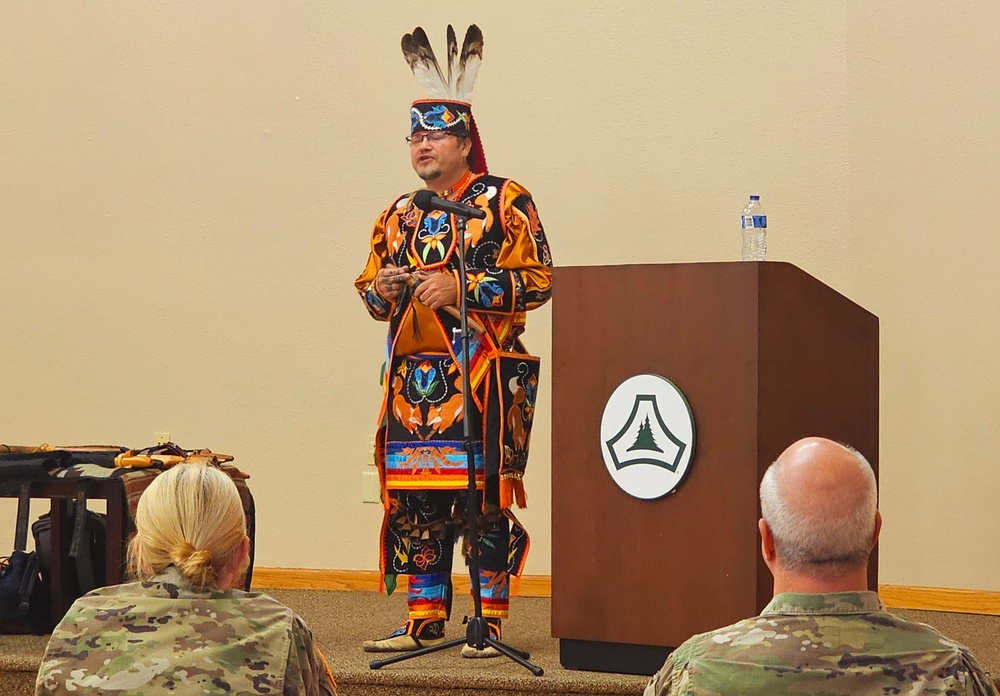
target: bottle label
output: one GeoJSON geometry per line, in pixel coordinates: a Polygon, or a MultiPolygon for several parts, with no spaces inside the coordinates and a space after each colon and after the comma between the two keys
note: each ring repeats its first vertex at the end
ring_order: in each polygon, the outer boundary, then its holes
{"type": "Polygon", "coordinates": [[[742,218],[742,229],[753,228],[767,228],[767,215],[755,215],[751,216],[745,215],[742,218]]]}

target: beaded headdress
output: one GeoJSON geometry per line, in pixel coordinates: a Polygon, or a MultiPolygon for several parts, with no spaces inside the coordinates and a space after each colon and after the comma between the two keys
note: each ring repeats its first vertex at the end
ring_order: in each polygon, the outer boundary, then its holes
{"type": "Polygon", "coordinates": [[[427,91],[428,98],[414,101],[410,110],[410,132],[449,130],[472,141],[470,156],[470,169],[475,174],[487,173],[487,166],[479,134],[473,117],[469,100],[482,59],[483,37],[481,30],[475,25],[469,25],[460,53],[454,28],[450,24],[447,28],[447,77],[441,69],[424,30],[419,26],[410,34],[405,34],[402,39],[402,51],[414,75],[427,91]]]}

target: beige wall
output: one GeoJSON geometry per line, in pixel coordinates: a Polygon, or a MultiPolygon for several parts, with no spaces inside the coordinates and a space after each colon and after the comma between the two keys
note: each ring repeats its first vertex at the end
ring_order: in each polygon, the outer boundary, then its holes
{"type": "Polygon", "coordinates": [[[851,216],[850,235],[857,281],[855,296],[882,317],[882,499],[887,518],[882,547],[882,568],[886,579],[911,584],[1000,589],[1000,505],[1000,481],[996,469],[1000,438],[997,422],[1000,388],[996,360],[1000,331],[996,310],[1000,243],[997,209],[1000,175],[1000,133],[996,124],[1000,106],[1000,56],[995,47],[1000,5],[985,1],[947,5],[938,3],[851,2],[849,14],[851,216]]]}
{"type": "MultiPolygon", "coordinates": [[[[372,570],[380,508],[361,502],[361,474],[369,455],[384,327],[368,319],[350,285],[365,260],[367,228],[393,196],[415,186],[404,143],[408,101],[421,95],[397,48],[401,34],[422,23],[439,44],[446,22],[481,24],[487,53],[474,98],[492,171],[515,177],[534,192],[559,265],[736,259],[739,211],[748,193],[760,193],[771,218],[770,257],[795,263],[882,316],[882,580],[890,583],[997,589],[998,479],[991,464],[1000,444],[992,415],[999,391],[989,352],[999,333],[993,310],[997,223],[987,215],[997,181],[997,59],[992,40],[1000,9],[983,0],[946,12],[936,3],[817,2],[704,0],[684,3],[529,2],[436,4],[336,2],[9,3],[0,26],[0,356],[0,442],[148,444],[156,431],[169,431],[181,445],[231,452],[250,474],[259,512],[259,565],[372,570]]],[[[528,484],[530,507],[521,517],[534,535],[527,573],[549,573],[549,374],[546,367],[528,484]]],[[[551,363],[548,307],[530,316],[527,344],[551,363]]],[[[0,502],[0,529],[13,529],[13,505],[0,502]]]]}

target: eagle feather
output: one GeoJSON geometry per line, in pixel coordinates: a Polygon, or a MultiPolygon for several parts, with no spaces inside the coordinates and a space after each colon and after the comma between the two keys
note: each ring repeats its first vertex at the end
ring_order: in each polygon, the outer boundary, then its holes
{"type": "Polygon", "coordinates": [[[447,84],[450,86],[456,83],[459,70],[458,65],[458,51],[457,38],[453,27],[449,24],[447,27],[447,84]]]}
{"type": "Polygon", "coordinates": [[[423,85],[429,98],[450,99],[461,101],[467,101],[472,92],[480,65],[482,61],[483,37],[481,30],[475,25],[469,25],[460,53],[458,48],[457,39],[453,26],[447,25],[447,75],[443,72],[425,32],[420,26],[402,37],[401,46],[405,58],[417,80],[423,85]]]}
{"type": "Polygon", "coordinates": [[[474,24],[469,26],[463,43],[459,65],[459,70],[454,91],[458,100],[467,101],[472,92],[482,59],[484,42],[481,30],[474,24]]]}
{"type": "Polygon", "coordinates": [[[448,98],[450,94],[450,87],[445,79],[426,34],[422,27],[416,27],[412,34],[405,34],[402,39],[401,45],[404,56],[418,81],[426,88],[429,97],[436,98],[448,98]]]}

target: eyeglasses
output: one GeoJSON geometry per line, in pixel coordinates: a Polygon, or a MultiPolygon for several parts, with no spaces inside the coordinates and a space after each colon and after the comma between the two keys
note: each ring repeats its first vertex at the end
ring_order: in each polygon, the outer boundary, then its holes
{"type": "Polygon", "coordinates": [[[405,138],[406,142],[412,146],[418,146],[427,141],[431,143],[438,143],[450,136],[459,137],[456,133],[449,131],[432,131],[430,132],[414,134],[405,138]]]}

